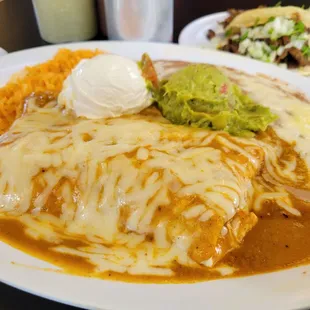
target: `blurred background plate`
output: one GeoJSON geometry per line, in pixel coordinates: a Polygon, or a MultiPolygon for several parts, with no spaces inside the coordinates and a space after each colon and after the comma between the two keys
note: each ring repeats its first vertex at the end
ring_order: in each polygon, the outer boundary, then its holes
{"type": "Polygon", "coordinates": [[[178,39],[178,43],[181,45],[195,46],[209,48],[216,49],[216,44],[210,42],[210,41],[207,37],[208,30],[211,29],[215,31],[222,30],[222,26],[221,28],[218,23],[224,20],[228,17],[228,12],[218,12],[220,13],[211,14],[197,19],[185,26],[181,32],[178,39]]]}
{"type": "Polygon", "coordinates": [[[2,56],[8,53],[2,48],[0,48],[0,56],[2,56]]]}

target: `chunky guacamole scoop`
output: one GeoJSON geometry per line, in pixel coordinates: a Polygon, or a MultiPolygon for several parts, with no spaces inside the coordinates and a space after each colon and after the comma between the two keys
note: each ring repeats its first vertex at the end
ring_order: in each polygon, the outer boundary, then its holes
{"type": "Polygon", "coordinates": [[[223,130],[233,135],[247,137],[254,136],[255,132],[261,131],[265,131],[269,124],[278,118],[277,116],[270,112],[269,108],[263,106],[255,103],[246,95],[242,91],[237,85],[232,82],[219,70],[213,66],[201,64],[193,64],[175,73],[167,80],[162,82],[156,96],[156,100],[163,116],[173,123],[177,124],[214,130],[223,130]]]}

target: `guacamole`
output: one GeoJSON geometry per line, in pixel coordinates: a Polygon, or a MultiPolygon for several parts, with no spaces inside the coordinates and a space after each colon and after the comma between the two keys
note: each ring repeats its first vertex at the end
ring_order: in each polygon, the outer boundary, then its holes
{"type": "Polygon", "coordinates": [[[162,82],[156,96],[156,100],[163,116],[173,123],[177,124],[214,130],[223,130],[233,135],[247,137],[254,136],[255,132],[264,131],[270,123],[277,119],[277,116],[271,113],[269,108],[259,105],[254,102],[235,84],[231,81],[218,69],[209,65],[197,64],[187,66],[187,67],[173,74],[169,79],[162,82]]]}

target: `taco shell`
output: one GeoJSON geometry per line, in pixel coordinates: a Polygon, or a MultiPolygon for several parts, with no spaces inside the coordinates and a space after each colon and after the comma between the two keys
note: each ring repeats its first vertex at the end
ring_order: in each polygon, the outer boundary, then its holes
{"type": "Polygon", "coordinates": [[[302,21],[308,29],[310,26],[310,11],[303,9],[299,7],[291,6],[284,7],[279,7],[259,8],[246,11],[235,17],[232,21],[225,29],[246,27],[246,28],[264,24],[272,17],[279,17],[281,16],[293,19],[298,19],[302,21]]]}

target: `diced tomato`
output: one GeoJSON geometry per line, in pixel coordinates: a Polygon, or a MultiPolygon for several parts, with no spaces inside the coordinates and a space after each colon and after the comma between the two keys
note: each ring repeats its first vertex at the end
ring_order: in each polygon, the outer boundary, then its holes
{"type": "Polygon", "coordinates": [[[220,88],[220,93],[223,94],[227,94],[228,90],[228,86],[225,82],[220,88]]]}

